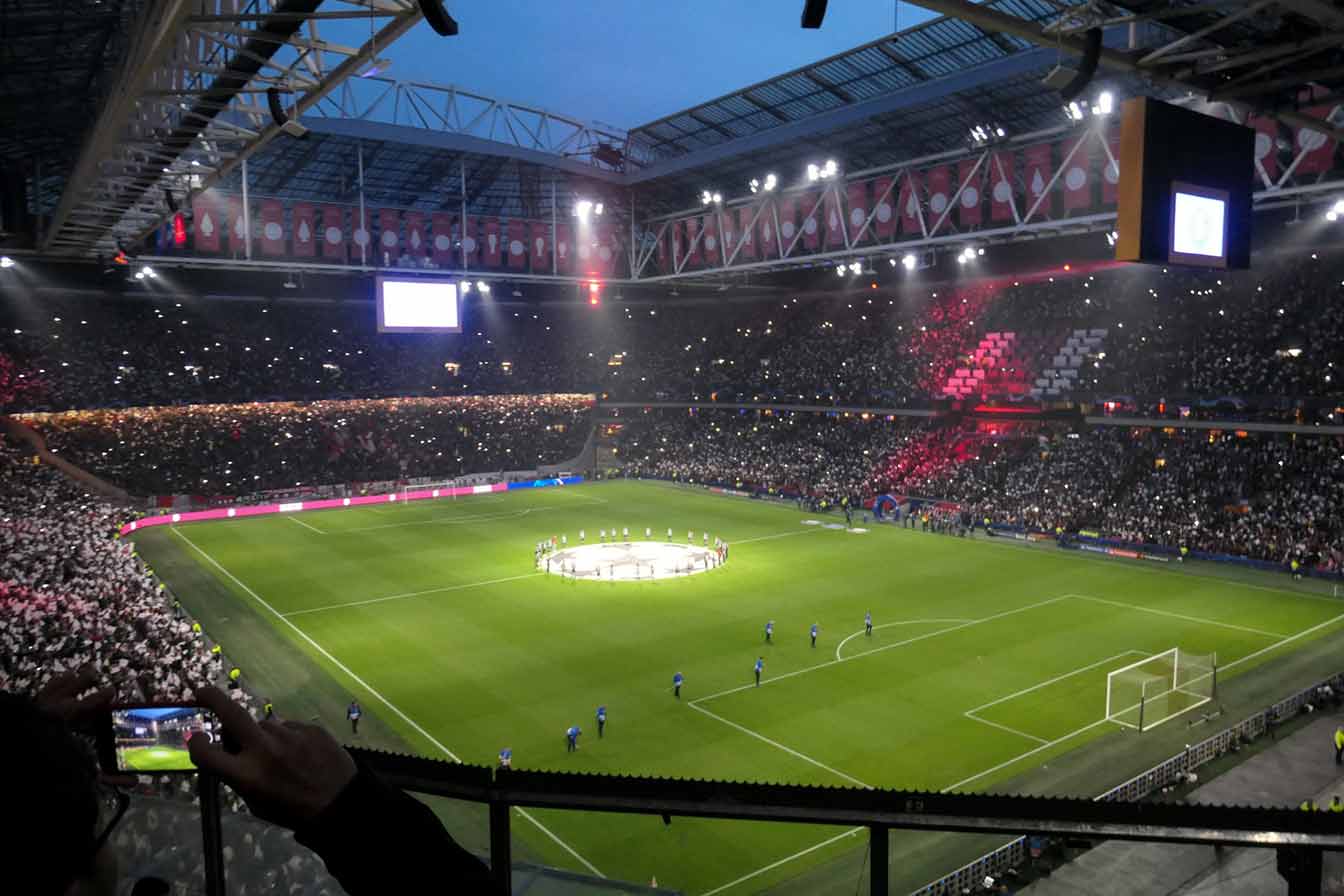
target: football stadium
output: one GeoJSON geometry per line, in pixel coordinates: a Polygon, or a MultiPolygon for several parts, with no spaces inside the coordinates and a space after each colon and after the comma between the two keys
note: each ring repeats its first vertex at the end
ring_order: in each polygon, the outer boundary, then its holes
{"type": "Polygon", "coordinates": [[[520,1],[516,10],[438,0],[68,0],[0,9],[0,691],[23,824],[6,843],[16,893],[252,894],[525,893],[827,894],[1328,893],[1344,872],[1344,200],[1342,14],[1333,4],[924,0],[855,4],[802,0],[715,10],[520,1]]]}

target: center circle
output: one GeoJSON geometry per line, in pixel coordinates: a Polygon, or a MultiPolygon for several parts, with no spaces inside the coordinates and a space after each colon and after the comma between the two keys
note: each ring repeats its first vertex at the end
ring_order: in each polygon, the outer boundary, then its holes
{"type": "Polygon", "coordinates": [[[582,544],[561,549],[542,556],[537,563],[540,571],[569,578],[614,581],[644,581],[687,576],[706,572],[721,566],[724,561],[715,547],[652,541],[633,541],[610,543],[582,544]]]}

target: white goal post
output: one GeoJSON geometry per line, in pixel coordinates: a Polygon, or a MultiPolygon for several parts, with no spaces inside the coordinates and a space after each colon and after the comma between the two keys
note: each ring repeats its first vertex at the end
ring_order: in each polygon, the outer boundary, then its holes
{"type": "Polygon", "coordinates": [[[451,495],[455,500],[456,496],[451,490],[459,487],[462,483],[461,479],[451,479],[401,487],[396,494],[398,502],[407,500],[409,495],[415,493],[441,491],[444,496],[451,495]]]}
{"type": "Polygon", "coordinates": [[[1217,675],[1217,654],[1196,654],[1177,648],[1171,649],[1107,673],[1106,719],[1140,731],[1145,731],[1216,699],[1217,675]]]}

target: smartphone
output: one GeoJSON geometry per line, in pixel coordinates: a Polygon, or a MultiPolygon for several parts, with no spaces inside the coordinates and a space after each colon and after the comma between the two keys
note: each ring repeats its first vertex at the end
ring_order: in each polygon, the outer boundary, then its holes
{"type": "Polygon", "coordinates": [[[123,774],[193,773],[197,770],[190,758],[187,745],[195,737],[205,737],[210,742],[220,741],[223,733],[219,721],[212,712],[200,706],[187,704],[137,704],[113,706],[99,731],[97,741],[100,765],[105,772],[123,774]]]}

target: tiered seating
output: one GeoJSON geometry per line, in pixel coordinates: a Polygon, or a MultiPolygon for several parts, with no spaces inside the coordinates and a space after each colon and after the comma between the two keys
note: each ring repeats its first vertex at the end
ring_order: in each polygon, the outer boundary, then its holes
{"type": "Polygon", "coordinates": [[[1107,330],[1103,328],[1072,330],[1053,357],[1050,367],[1043,370],[1041,376],[1036,378],[1029,394],[1039,398],[1057,397],[1071,392],[1079,382],[1082,370],[1087,360],[1102,354],[1107,330]]]}

